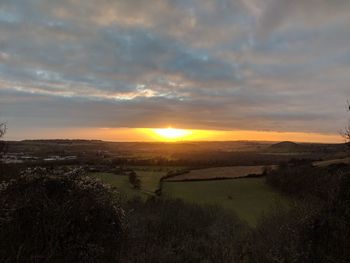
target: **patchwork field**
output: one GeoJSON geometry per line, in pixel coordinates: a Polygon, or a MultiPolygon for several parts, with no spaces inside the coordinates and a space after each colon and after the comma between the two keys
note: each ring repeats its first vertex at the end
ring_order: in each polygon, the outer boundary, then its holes
{"type": "MultiPolygon", "coordinates": [[[[165,181],[173,182],[178,181],[188,181],[201,180],[224,179],[229,179],[240,178],[245,177],[251,175],[260,175],[263,173],[265,166],[234,166],[230,167],[219,167],[193,170],[188,173],[183,174],[172,177],[167,178],[165,181]]],[[[268,166],[273,169],[277,166],[268,166]]]]}
{"type": "MultiPolygon", "coordinates": [[[[287,200],[274,191],[265,183],[264,178],[245,178],[220,180],[186,181],[163,181],[162,186],[162,197],[167,198],[183,199],[186,202],[208,205],[216,205],[233,212],[253,226],[255,225],[259,216],[266,212],[274,205],[278,203],[284,205],[289,204],[287,200]]],[[[132,187],[127,176],[123,175],[117,175],[110,173],[91,173],[88,175],[97,178],[103,182],[117,188],[125,200],[137,197],[144,199],[153,194],[155,190],[159,188],[159,180],[170,168],[133,167],[141,180],[141,190],[137,190],[132,187]]],[[[254,169],[250,167],[251,169],[242,170],[247,173],[251,173],[261,171],[262,167],[254,169]]],[[[231,167],[224,167],[222,168],[217,168],[216,175],[226,170],[231,167]]],[[[212,170],[210,169],[201,169],[204,170],[212,170]]]]}
{"type": "Polygon", "coordinates": [[[129,197],[131,197],[148,194],[153,194],[159,189],[159,185],[160,179],[166,175],[170,171],[175,171],[181,168],[176,167],[163,167],[141,166],[132,166],[131,169],[134,170],[141,182],[141,191],[135,190],[129,182],[128,176],[124,175],[118,175],[111,173],[102,172],[94,173],[90,173],[89,175],[99,179],[103,182],[117,188],[124,194],[129,197]]]}
{"type": "Polygon", "coordinates": [[[247,221],[251,225],[255,225],[259,216],[268,211],[273,206],[278,203],[282,205],[288,205],[288,201],[270,188],[264,181],[264,178],[245,178],[241,179],[223,180],[179,182],[163,182],[162,195],[168,198],[178,198],[190,203],[216,205],[234,212],[242,219],[247,221]]]}

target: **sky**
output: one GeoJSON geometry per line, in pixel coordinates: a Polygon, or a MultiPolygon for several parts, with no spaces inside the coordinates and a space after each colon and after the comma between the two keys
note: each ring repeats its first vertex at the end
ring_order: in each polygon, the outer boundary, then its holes
{"type": "Polygon", "coordinates": [[[203,140],[228,140],[245,139],[341,142],[340,130],[347,124],[348,113],[346,105],[350,95],[350,0],[126,0],[0,0],[0,120],[7,122],[8,130],[6,138],[15,140],[35,138],[78,138],[122,141],[155,140],[150,134],[139,132],[145,128],[160,128],[173,127],[207,132],[197,138],[203,140]]]}

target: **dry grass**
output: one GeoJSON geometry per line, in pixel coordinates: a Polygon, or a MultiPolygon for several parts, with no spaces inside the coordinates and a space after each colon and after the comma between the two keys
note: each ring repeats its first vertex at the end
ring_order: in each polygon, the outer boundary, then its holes
{"type": "Polygon", "coordinates": [[[350,164],[350,157],[347,158],[337,159],[322,161],[318,161],[313,163],[313,165],[319,167],[323,167],[335,164],[350,164]]]}

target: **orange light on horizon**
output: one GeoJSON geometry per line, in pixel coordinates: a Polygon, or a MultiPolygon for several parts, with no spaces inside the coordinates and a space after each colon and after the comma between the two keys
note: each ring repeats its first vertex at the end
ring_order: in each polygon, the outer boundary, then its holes
{"type": "Polygon", "coordinates": [[[185,129],[175,128],[169,127],[167,128],[137,128],[138,132],[144,134],[145,138],[150,141],[170,142],[187,141],[197,141],[204,140],[215,137],[213,131],[207,130],[185,129]]]}
{"type": "Polygon", "coordinates": [[[307,142],[321,142],[325,143],[342,142],[340,136],[335,134],[322,134],[314,133],[292,132],[261,131],[237,130],[210,130],[188,129],[181,129],[168,127],[170,128],[138,128],[136,129],[143,138],[147,141],[161,141],[166,142],[189,141],[227,141],[236,140],[269,141],[284,141],[307,142]]]}
{"type": "Polygon", "coordinates": [[[90,127],[92,128],[40,128],[28,130],[23,137],[23,131],[13,132],[9,133],[5,139],[10,140],[37,139],[96,139],[110,141],[133,142],[157,142],[200,141],[233,141],[242,140],[265,141],[284,141],[307,142],[336,143],[343,143],[344,139],[338,134],[324,134],[316,133],[294,132],[261,131],[237,130],[211,130],[167,128],[98,128],[90,127]]]}
{"type": "Polygon", "coordinates": [[[152,129],[154,133],[160,137],[160,139],[164,140],[168,140],[175,141],[183,138],[192,134],[191,130],[179,129],[169,127],[167,128],[152,129]]]}

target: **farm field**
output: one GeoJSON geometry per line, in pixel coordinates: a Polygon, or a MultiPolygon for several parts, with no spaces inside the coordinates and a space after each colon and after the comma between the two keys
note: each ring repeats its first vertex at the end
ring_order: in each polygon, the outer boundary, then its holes
{"type": "Polygon", "coordinates": [[[120,192],[125,195],[129,198],[142,195],[142,196],[153,195],[159,188],[159,183],[162,177],[164,177],[168,172],[172,171],[176,171],[182,168],[180,167],[164,167],[142,166],[129,166],[137,175],[141,182],[141,191],[133,189],[133,188],[129,182],[128,176],[124,175],[117,175],[112,173],[104,172],[91,173],[88,175],[100,179],[104,183],[111,185],[109,186],[117,187],[120,192]]]}
{"type": "MultiPolygon", "coordinates": [[[[265,166],[233,166],[231,167],[219,167],[193,170],[188,173],[183,174],[172,177],[167,178],[165,181],[173,182],[178,181],[185,181],[202,180],[223,179],[238,178],[245,177],[249,175],[260,175],[263,173],[265,166]]],[[[277,166],[268,166],[273,169],[277,166]]]]}
{"type": "Polygon", "coordinates": [[[111,173],[104,173],[100,172],[98,173],[89,173],[88,175],[92,177],[96,178],[100,180],[104,183],[109,185],[112,187],[116,187],[121,194],[122,198],[126,200],[129,199],[136,197],[146,198],[146,194],[142,192],[132,188],[132,187],[127,176],[123,175],[118,175],[111,173]]]}
{"type": "Polygon", "coordinates": [[[251,225],[254,226],[257,222],[258,217],[269,210],[273,206],[278,203],[282,205],[288,205],[288,201],[265,184],[265,178],[243,178],[241,179],[223,180],[201,181],[179,182],[163,182],[162,195],[168,198],[178,198],[191,203],[212,205],[216,205],[228,210],[235,212],[240,218],[246,221],[251,225]]]}
{"type": "Polygon", "coordinates": [[[166,176],[169,171],[174,171],[180,168],[176,167],[163,167],[141,166],[132,166],[131,169],[133,169],[138,176],[141,182],[141,190],[146,191],[144,192],[154,193],[159,187],[159,183],[162,177],[166,176]]]}
{"type": "Polygon", "coordinates": [[[322,161],[318,161],[313,163],[314,166],[323,167],[335,164],[350,164],[350,156],[349,158],[345,158],[337,159],[322,161]]]}

